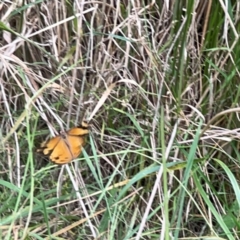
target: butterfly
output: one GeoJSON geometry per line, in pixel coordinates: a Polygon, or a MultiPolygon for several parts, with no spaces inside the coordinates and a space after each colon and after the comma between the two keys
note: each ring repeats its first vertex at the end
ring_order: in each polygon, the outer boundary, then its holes
{"type": "Polygon", "coordinates": [[[37,152],[41,152],[45,155],[48,156],[51,161],[55,163],[60,165],[69,163],[70,162],[74,159],[78,157],[82,151],[82,147],[85,143],[85,136],[89,133],[88,124],[84,122],[80,125],[81,126],[71,128],[71,129],[56,136],[42,143],[40,147],[37,151],[37,152]]]}

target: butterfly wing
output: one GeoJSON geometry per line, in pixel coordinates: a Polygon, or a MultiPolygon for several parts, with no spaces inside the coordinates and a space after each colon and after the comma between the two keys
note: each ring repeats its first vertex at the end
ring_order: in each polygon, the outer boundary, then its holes
{"type": "Polygon", "coordinates": [[[57,136],[53,138],[52,138],[49,140],[42,143],[40,148],[36,151],[41,152],[45,155],[49,155],[58,144],[61,139],[60,135],[58,136],[57,136]]]}
{"type": "Polygon", "coordinates": [[[89,132],[88,128],[87,127],[79,126],[81,127],[77,127],[70,129],[71,130],[67,131],[66,138],[65,140],[73,157],[73,159],[78,157],[80,154],[82,150],[82,147],[85,143],[85,134],[86,136],[89,132]]]}
{"type": "Polygon", "coordinates": [[[59,135],[47,141],[42,143],[40,149],[38,149],[38,152],[42,152],[44,155],[48,156],[51,161],[57,164],[64,164],[69,162],[73,159],[70,150],[66,144],[64,140],[65,136],[61,135],[59,135]]]}
{"type": "Polygon", "coordinates": [[[67,140],[65,141],[70,142],[69,147],[69,149],[72,155],[73,160],[74,159],[78,157],[82,151],[82,146],[84,145],[85,141],[83,137],[69,136],[67,136],[67,140]]]}
{"type": "Polygon", "coordinates": [[[78,127],[71,128],[71,129],[67,131],[67,135],[79,137],[82,137],[88,134],[89,132],[88,125],[86,125],[86,122],[84,125],[82,124],[78,127]]]}

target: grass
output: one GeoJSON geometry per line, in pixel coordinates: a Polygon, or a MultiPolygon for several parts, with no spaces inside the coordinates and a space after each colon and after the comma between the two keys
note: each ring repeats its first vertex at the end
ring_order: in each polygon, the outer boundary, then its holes
{"type": "Polygon", "coordinates": [[[112,1],[101,2],[59,1],[25,1],[20,5],[10,1],[0,2],[0,125],[0,153],[0,239],[123,239],[240,239],[239,208],[239,103],[239,38],[238,3],[231,1],[201,1],[112,1]],[[82,154],[70,164],[62,166],[53,164],[36,150],[46,138],[79,124],[83,119],[89,121],[91,130],[82,154]]]}

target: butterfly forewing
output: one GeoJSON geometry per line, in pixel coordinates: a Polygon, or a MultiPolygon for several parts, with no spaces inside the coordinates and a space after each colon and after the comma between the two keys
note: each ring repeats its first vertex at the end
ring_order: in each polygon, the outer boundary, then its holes
{"type": "Polygon", "coordinates": [[[83,126],[79,126],[81,127],[75,127],[67,131],[67,135],[76,136],[81,137],[88,134],[89,132],[88,128],[83,126]]]}
{"type": "Polygon", "coordinates": [[[59,136],[57,136],[49,140],[44,142],[41,144],[41,148],[37,150],[39,151],[37,152],[43,152],[44,155],[49,155],[54,149],[57,145],[61,139],[61,137],[59,136]]]}

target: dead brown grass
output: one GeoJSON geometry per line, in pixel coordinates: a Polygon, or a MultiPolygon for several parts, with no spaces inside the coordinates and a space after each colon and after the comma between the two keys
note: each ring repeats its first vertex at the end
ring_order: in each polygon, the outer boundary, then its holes
{"type": "MultiPolygon", "coordinates": [[[[224,209],[224,199],[216,200],[213,189],[229,189],[231,202],[235,199],[233,188],[226,181],[223,188],[211,183],[217,175],[211,176],[217,166],[209,162],[213,159],[221,159],[224,163],[228,152],[235,161],[237,157],[229,144],[238,141],[237,100],[238,93],[229,82],[236,85],[239,75],[236,58],[233,53],[238,41],[237,22],[231,21],[228,30],[232,41],[227,41],[228,34],[224,29],[228,15],[222,2],[202,1],[187,3],[172,1],[62,1],[26,1],[21,3],[16,1],[4,1],[0,3],[0,88],[0,119],[2,139],[0,169],[3,178],[14,190],[7,184],[0,187],[3,193],[0,199],[11,204],[8,213],[0,208],[0,216],[4,219],[2,231],[8,238],[23,239],[40,237],[59,236],[65,239],[107,239],[156,238],[167,239],[166,236],[191,237],[222,234],[220,221],[216,220],[218,228],[213,229],[211,207],[205,202],[204,195],[191,174],[183,215],[179,213],[179,196],[175,192],[183,184],[184,166],[177,167],[178,173],[167,173],[168,179],[155,178],[154,172],[169,171],[159,169],[166,156],[167,163],[187,160],[200,119],[204,121],[199,145],[196,149],[195,158],[204,162],[198,169],[200,182],[204,180],[204,189],[211,189],[212,201],[218,209],[224,209]],[[40,156],[35,153],[35,149],[46,136],[79,124],[83,119],[90,121],[92,133],[83,159],[77,161],[73,168],[50,165],[40,156]],[[212,18],[214,7],[222,13],[217,22],[212,18]],[[121,200],[117,198],[128,183],[132,184],[121,200]],[[182,216],[181,227],[176,221],[182,216]],[[8,197],[11,193],[14,197],[12,203],[8,197]],[[168,184],[168,190],[164,189],[164,184],[168,184]],[[143,170],[144,177],[138,175],[143,170]],[[164,123],[162,130],[159,123],[164,123]],[[174,228],[180,228],[180,233],[174,228]]],[[[233,235],[237,236],[238,229],[233,227],[233,235]]],[[[230,168],[239,167],[237,162],[230,168]]],[[[228,211],[219,210],[223,215],[228,211]]]]}

